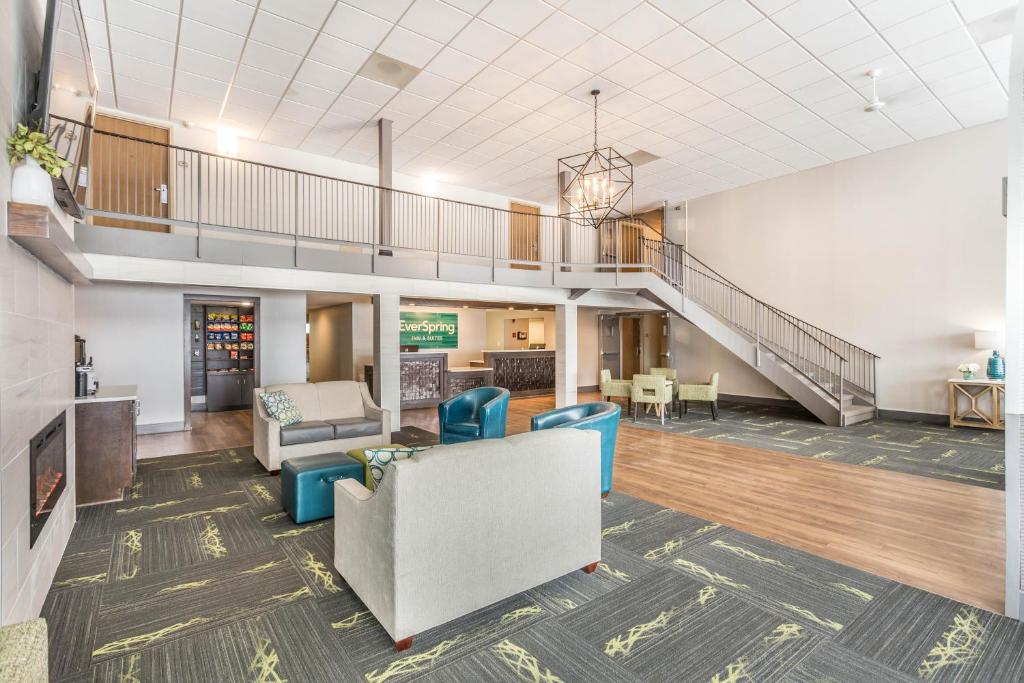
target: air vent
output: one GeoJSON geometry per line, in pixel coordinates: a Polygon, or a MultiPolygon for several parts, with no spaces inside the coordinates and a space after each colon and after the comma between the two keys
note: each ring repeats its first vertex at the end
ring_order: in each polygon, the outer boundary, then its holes
{"type": "Polygon", "coordinates": [[[377,52],[373,52],[359,71],[358,75],[383,84],[400,89],[404,88],[422,70],[413,66],[377,52]]]}
{"type": "Polygon", "coordinates": [[[625,156],[625,157],[634,167],[638,167],[654,161],[661,157],[658,156],[643,150],[638,150],[634,152],[625,156]]]}

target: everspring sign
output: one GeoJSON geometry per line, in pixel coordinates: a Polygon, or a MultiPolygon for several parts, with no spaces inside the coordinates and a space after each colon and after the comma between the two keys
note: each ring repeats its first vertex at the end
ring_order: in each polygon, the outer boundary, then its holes
{"type": "Polygon", "coordinates": [[[415,345],[421,348],[430,348],[453,349],[458,347],[458,315],[454,313],[424,313],[400,312],[400,342],[401,346],[415,345]]]}

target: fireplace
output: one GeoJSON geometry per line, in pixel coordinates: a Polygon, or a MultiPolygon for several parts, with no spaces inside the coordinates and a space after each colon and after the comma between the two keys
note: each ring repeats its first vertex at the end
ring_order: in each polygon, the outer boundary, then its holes
{"type": "Polygon", "coordinates": [[[30,547],[34,544],[45,525],[59,498],[65,488],[67,475],[66,460],[65,413],[62,412],[31,439],[30,446],[30,493],[29,497],[30,513],[30,547]]]}

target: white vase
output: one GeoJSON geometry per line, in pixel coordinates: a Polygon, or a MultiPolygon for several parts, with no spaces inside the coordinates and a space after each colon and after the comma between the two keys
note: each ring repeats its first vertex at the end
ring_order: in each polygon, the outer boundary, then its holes
{"type": "Polygon", "coordinates": [[[41,168],[36,159],[30,156],[26,156],[21,163],[14,168],[12,180],[11,195],[12,201],[22,203],[52,206],[54,202],[53,190],[51,176],[41,168]]]}

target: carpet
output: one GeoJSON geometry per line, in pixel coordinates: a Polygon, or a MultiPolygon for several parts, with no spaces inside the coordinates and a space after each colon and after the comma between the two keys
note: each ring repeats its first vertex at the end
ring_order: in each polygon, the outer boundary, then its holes
{"type": "MultiPolygon", "coordinates": [[[[714,422],[707,404],[691,403],[688,413],[670,420],[663,426],[654,414],[642,414],[636,426],[738,444],[843,463],[873,467],[1002,490],[1005,486],[1004,435],[1003,431],[965,428],[950,429],[941,425],[923,422],[877,419],[842,428],[824,425],[802,409],[721,401],[719,419],[714,422]]],[[[624,406],[622,419],[633,423],[624,406]]]]}
{"type": "Polygon", "coordinates": [[[140,461],[136,480],[123,501],[78,509],[79,519],[42,611],[49,624],[51,678],[56,681],[293,681],[364,681],[368,683],[486,681],[786,681],[1016,681],[1024,678],[1024,626],[1008,619],[707,521],[614,492],[603,503],[603,558],[594,575],[578,571],[416,636],[413,649],[398,654],[385,632],[333,568],[333,520],[294,525],[280,506],[280,477],[268,477],[246,447],[140,461]]]}

